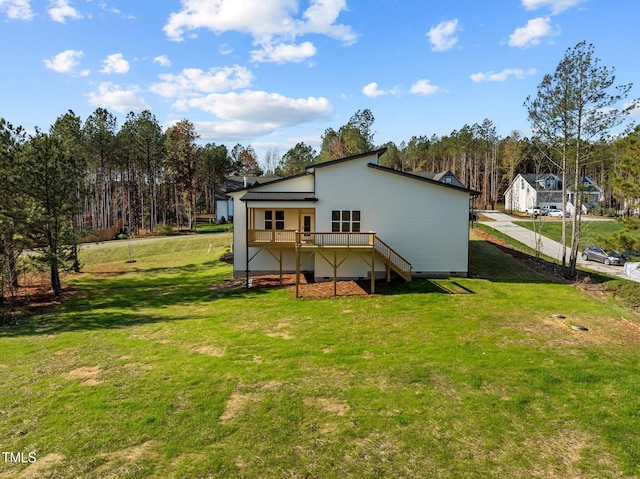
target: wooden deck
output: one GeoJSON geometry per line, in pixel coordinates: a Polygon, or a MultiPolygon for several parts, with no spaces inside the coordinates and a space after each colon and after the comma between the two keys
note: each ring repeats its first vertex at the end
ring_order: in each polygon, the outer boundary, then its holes
{"type": "MultiPolygon", "coordinates": [[[[299,256],[302,251],[327,251],[337,252],[342,251],[364,253],[371,251],[372,281],[374,277],[374,266],[375,258],[381,259],[387,267],[387,275],[388,279],[392,269],[408,282],[412,280],[412,265],[396,251],[383,241],[373,232],[357,232],[353,233],[333,232],[305,232],[286,230],[263,230],[249,229],[248,234],[248,245],[252,247],[265,248],[269,250],[280,250],[276,258],[282,268],[282,249],[295,249],[297,254],[297,263],[299,263],[299,256]]],[[[335,272],[340,264],[336,260],[330,261],[323,255],[332,265],[335,272]]],[[[299,271],[299,264],[296,269],[299,271]]]]}

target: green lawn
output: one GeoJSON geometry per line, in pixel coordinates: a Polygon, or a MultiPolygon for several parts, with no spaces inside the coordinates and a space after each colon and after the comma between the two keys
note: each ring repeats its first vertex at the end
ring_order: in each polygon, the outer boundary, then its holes
{"type": "MultiPolygon", "coordinates": [[[[601,244],[603,239],[622,229],[621,224],[613,220],[597,221],[593,221],[583,220],[581,224],[581,233],[580,248],[590,244],[601,244]]],[[[542,222],[542,234],[547,237],[556,241],[560,242],[562,233],[562,221],[558,219],[553,219],[545,218],[542,222]]],[[[514,223],[532,230],[533,226],[533,221],[519,221],[514,223]]],[[[567,219],[567,238],[570,238],[571,230],[571,219],[567,219]]],[[[570,244],[570,239],[568,239],[566,244],[570,244]]]]}
{"type": "Polygon", "coordinates": [[[196,226],[196,231],[198,234],[207,233],[230,232],[233,231],[233,223],[218,224],[214,224],[199,222],[196,226]]]}
{"type": "Polygon", "coordinates": [[[390,288],[384,295],[295,300],[290,289],[224,289],[232,268],[218,259],[230,241],[228,233],[135,245],[135,263],[127,263],[127,247],[84,250],[85,273],[65,278],[74,290],[63,303],[0,330],[0,450],[14,453],[35,451],[38,460],[32,464],[0,463],[0,477],[111,478],[337,478],[638,477],[640,473],[640,316],[610,299],[598,300],[569,285],[551,284],[486,242],[471,241],[471,277],[436,281],[420,280],[390,288]],[[590,329],[585,332],[570,328],[577,323],[590,329]]]}

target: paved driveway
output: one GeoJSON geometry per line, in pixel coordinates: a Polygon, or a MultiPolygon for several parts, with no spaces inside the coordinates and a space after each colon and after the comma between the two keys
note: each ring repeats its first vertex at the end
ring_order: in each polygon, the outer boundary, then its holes
{"type": "MultiPolygon", "coordinates": [[[[526,228],[513,224],[514,218],[504,213],[493,210],[486,210],[481,213],[494,221],[480,222],[499,231],[534,249],[536,240],[534,232],[526,228]]],[[[622,266],[609,266],[599,263],[591,261],[584,261],[579,254],[577,264],[584,268],[607,274],[613,276],[630,280],[630,278],[625,275],[622,266]]],[[[540,239],[540,250],[544,255],[561,261],[562,257],[562,248],[561,244],[543,236],[540,239]]],[[[566,247],[566,261],[569,262],[570,248],[566,247]]],[[[636,279],[633,281],[640,281],[636,279]]]]}

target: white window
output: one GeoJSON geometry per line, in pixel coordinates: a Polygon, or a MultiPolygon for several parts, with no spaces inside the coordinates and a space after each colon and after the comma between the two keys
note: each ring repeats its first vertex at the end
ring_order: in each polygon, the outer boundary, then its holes
{"type": "Polygon", "coordinates": [[[272,229],[280,230],[284,230],[284,210],[277,210],[273,211],[268,209],[265,213],[265,230],[274,230],[272,229]]]}
{"type": "Polygon", "coordinates": [[[332,232],[360,232],[361,216],[360,211],[356,210],[332,210],[332,232]]]}

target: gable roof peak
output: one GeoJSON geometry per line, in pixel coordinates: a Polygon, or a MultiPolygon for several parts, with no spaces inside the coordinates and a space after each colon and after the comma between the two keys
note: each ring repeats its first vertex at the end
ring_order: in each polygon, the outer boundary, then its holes
{"type": "Polygon", "coordinates": [[[318,168],[329,166],[349,161],[376,155],[376,161],[380,159],[378,158],[387,151],[386,147],[378,149],[355,155],[350,156],[328,161],[321,163],[315,163],[306,167],[305,166],[305,171],[312,173],[318,168]]]}

